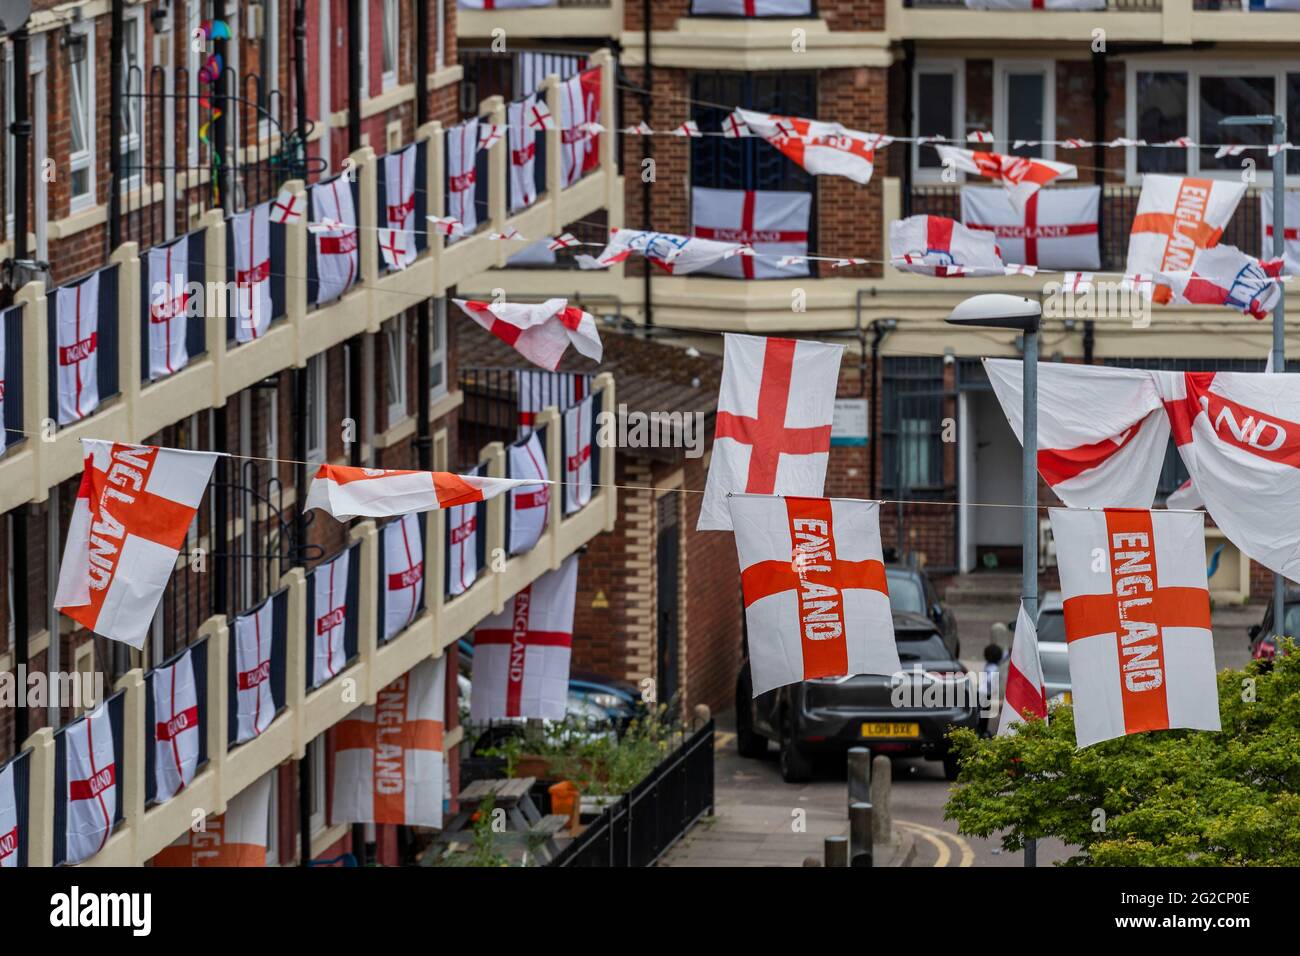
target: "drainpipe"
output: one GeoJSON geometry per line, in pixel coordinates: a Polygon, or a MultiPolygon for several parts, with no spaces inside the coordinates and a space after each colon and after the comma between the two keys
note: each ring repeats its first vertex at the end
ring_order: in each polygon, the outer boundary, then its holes
{"type": "MultiPolygon", "coordinates": [[[[308,477],[305,410],[308,402],[307,371],[306,367],[294,367],[293,374],[295,397],[293,410],[296,501],[300,503],[306,500],[308,477]]],[[[310,749],[298,761],[298,776],[300,856],[300,866],[309,867],[311,858],[311,834],[310,830],[312,777],[310,749]]],[[[299,507],[295,509],[295,536],[294,565],[305,568],[305,555],[307,524],[305,508],[299,507]]],[[[289,679],[303,679],[300,675],[289,675],[289,679]]]]}
{"type": "MultiPolygon", "coordinates": [[[[305,162],[307,128],[309,123],[308,106],[306,45],[307,41],[307,23],[305,7],[306,0],[297,0],[294,10],[293,35],[294,49],[294,68],[296,123],[299,133],[304,137],[303,148],[305,162]]],[[[322,120],[328,123],[328,116],[322,120]]]]}
{"type": "MultiPolygon", "coordinates": [[[[652,0],[642,0],[642,11],[644,34],[643,90],[641,96],[644,122],[648,122],[651,111],[652,68],[652,0]]],[[[643,167],[641,171],[642,182],[643,228],[648,232],[653,231],[652,218],[652,183],[646,176],[647,160],[652,159],[652,137],[642,135],[642,147],[643,167]]],[[[653,325],[652,278],[652,263],[646,258],[643,263],[644,268],[643,287],[643,300],[644,327],[648,331],[653,325]]]]}
{"type": "Polygon", "coordinates": [[[361,0],[348,0],[348,51],[347,64],[349,113],[348,114],[348,136],[349,152],[354,152],[361,147],[361,88],[362,80],[360,39],[361,35],[361,0]]]}
{"type": "MultiPolygon", "coordinates": [[[[27,238],[28,230],[29,172],[29,150],[32,127],[29,110],[29,35],[24,27],[12,35],[14,60],[13,71],[14,119],[9,128],[15,143],[14,210],[14,231],[13,262],[20,263],[28,258],[27,238]]],[[[14,277],[14,287],[21,285],[21,280],[14,277]]]]}
{"type": "MultiPolygon", "coordinates": [[[[881,342],[887,333],[897,327],[897,319],[878,319],[871,322],[872,337],[871,348],[871,373],[870,396],[868,415],[874,420],[878,415],[879,354],[881,342]]],[[[878,438],[873,427],[873,433],[869,438],[870,453],[869,460],[869,485],[871,498],[879,499],[878,474],[878,438]]]]}
{"type": "MultiPolygon", "coordinates": [[[[916,61],[914,40],[903,40],[903,68],[905,80],[903,86],[903,135],[912,136],[914,120],[913,89],[915,82],[915,73],[916,61]]],[[[911,203],[913,179],[912,172],[913,160],[911,151],[914,147],[909,146],[907,160],[903,165],[902,176],[902,201],[904,218],[911,216],[911,203]]]]}
{"type": "MultiPolygon", "coordinates": [[[[1094,130],[1094,183],[1103,190],[1099,201],[1104,204],[1105,200],[1104,192],[1106,179],[1105,169],[1107,156],[1107,150],[1103,144],[1107,141],[1105,125],[1108,92],[1105,54],[1095,51],[1092,55],[1093,76],[1094,130]]],[[[1098,216],[1098,237],[1099,249],[1105,251],[1106,216],[1103,214],[1098,216]]]]}
{"type": "Polygon", "coordinates": [[[416,119],[415,124],[417,129],[429,120],[428,99],[428,55],[429,39],[428,6],[425,0],[415,0],[415,71],[416,119]]]}
{"type": "MultiPolygon", "coordinates": [[[[429,394],[430,390],[430,373],[428,359],[431,347],[432,299],[425,298],[419,303],[416,310],[417,336],[417,430],[416,438],[417,466],[420,470],[432,471],[432,448],[429,394]]],[[[416,129],[429,121],[428,94],[428,51],[429,41],[428,6],[423,0],[416,0],[416,58],[415,62],[416,114],[416,129]]]]}
{"type": "Polygon", "coordinates": [[[110,171],[108,225],[110,251],[116,249],[121,241],[121,148],[123,93],[123,57],[122,44],[124,29],[124,0],[112,0],[110,22],[109,167],[110,171]]]}

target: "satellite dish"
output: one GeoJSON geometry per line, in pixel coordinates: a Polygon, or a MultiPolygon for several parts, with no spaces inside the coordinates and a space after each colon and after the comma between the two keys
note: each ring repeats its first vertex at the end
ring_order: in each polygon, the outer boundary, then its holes
{"type": "Polygon", "coordinates": [[[0,0],[0,36],[6,36],[20,29],[26,24],[31,12],[31,0],[0,0]]]}

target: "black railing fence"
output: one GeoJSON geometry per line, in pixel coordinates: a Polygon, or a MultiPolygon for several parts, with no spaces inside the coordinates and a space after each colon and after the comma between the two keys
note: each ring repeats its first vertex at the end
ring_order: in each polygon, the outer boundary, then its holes
{"type": "Polygon", "coordinates": [[[550,865],[564,867],[644,867],[652,865],[700,818],[714,809],[714,722],[710,720],[692,733],[631,791],[619,797],[553,859],[550,865]]]}

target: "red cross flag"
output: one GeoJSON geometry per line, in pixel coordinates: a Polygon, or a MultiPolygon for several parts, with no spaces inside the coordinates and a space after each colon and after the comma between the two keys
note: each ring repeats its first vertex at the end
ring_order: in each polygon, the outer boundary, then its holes
{"type": "Polygon", "coordinates": [[[386,266],[392,270],[403,270],[409,260],[408,253],[414,253],[414,244],[403,230],[380,228],[376,230],[381,255],[386,266]]]}
{"type": "Polygon", "coordinates": [[[246,742],[258,736],[270,726],[276,715],[271,679],[271,664],[274,644],[278,630],[283,628],[285,621],[276,619],[276,599],[271,597],[256,609],[236,617],[234,631],[235,641],[236,715],[237,720],[236,743],[246,742]]]}
{"type": "MultiPolygon", "coordinates": [[[[448,595],[454,597],[467,591],[478,578],[478,521],[479,507],[477,502],[448,508],[447,527],[447,539],[448,595]]],[[[471,475],[476,477],[483,466],[479,465],[471,475]]]]}
{"type": "Polygon", "coordinates": [[[546,408],[553,407],[562,413],[573,407],[591,394],[592,376],[588,374],[565,372],[552,372],[535,369],[517,369],[515,373],[518,413],[519,437],[525,437],[531,433],[537,414],[546,408]]]}
{"type": "Polygon", "coordinates": [[[185,367],[189,361],[186,343],[187,311],[190,299],[189,290],[188,236],[183,236],[170,244],[150,249],[147,254],[148,285],[149,291],[149,377],[151,381],[167,376],[185,367]]]}
{"type": "Polygon", "coordinates": [[[592,495],[592,476],[593,398],[589,396],[563,413],[565,465],[564,485],[565,489],[564,510],[565,515],[574,514],[590,502],[592,495]]]}
{"type": "Polygon", "coordinates": [[[475,231],[478,225],[476,201],[477,151],[479,121],[476,117],[450,129],[446,132],[447,191],[447,214],[459,222],[463,232],[467,234],[475,231]]]}
{"type": "Polygon", "coordinates": [[[1124,509],[1077,511],[1049,509],[1058,554],[1078,747],[1119,736],[1153,730],[1187,728],[1218,731],[1220,725],[1204,544],[1204,516],[1194,513],[1124,509]]]}
{"type": "Polygon", "coordinates": [[[692,0],[691,13],[695,15],[718,15],[754,18],[759,17],[787,17],[811,14],[811,0],[692,0]]]}
{"type": "Polygon", "coordinates": [[[231,799],[224,814],[206,817],[204,830],[195,831],[188,829],[174,842],[152,858],[151,865],[157,867],[182,868],[205,867],[262,867],[266,865],[269,811],[273,790],[274,774],[267,774],[231,799]]]}
{"type": "Polygon", "coordinates": [[[624,261],[634,253],[642,255],[669,274],[683,275],[701,271],[714,264],[737,254],[743,248],[738,242],[721,242],[672,234],[622,229],[613,229],[609,243],[598,256],[576,255],[575,260],[582,269],[606,268],[624,261]]]}
{"type": "Polygon", "coordinates": [[[252,341],[264,335],[272,319],[273,306],[271,298],[269,204],[264,203],[232,217],[230,226],[234,239],[235,288],[233,314],[236,320],[236,341],[241,342],[252,341]]]}
{"type": "MultiPolygon", "coordinates": [[[[1217,245],[1227,224],[1245,192],[1246,184],[1228,179],[1212,179],[1146,174],[1130,234],[1125,274],[1190,272],[1197,251],[1217,245]]],[[[1169,289],[1162,287],[1156,289],[1156,301],[1167,302],[1170,297],[1169,289]]]]}
{"type": "Polygon", "coordinates": [[[200,737],[203,732],[199,719],[198,698],[191,653],[188,647],[172,664],[157,667],[150,676],[152,691],[154,720],[153,737],[154,741],[155,799],[160,804],[184,789],[193,779],[197,765],[200,737]]]}
{"type": "Polygon", "coordinates": [[[508,105],[509,172],[509,212],[518,212],[532,205],[536,200],[536,129],[526,121],[537,101],[537,94],[531,94],[522,100],[508,105]]]}
{"type": "Polygon", "coordinates": [[[79,284],[57,288],[55,299],[58,425],[72,424],[94,412],[99,403],[97,368],[98,362],[98,328],[100,275],[97,271],[79,284]]]}
{"type": "Polygon", "coordinates": [[[560,86],[561,128],[562,185],[566,188],[599,166],[599,137],[590,124],[598,123],[600,112],[601,88],[601,69],[593,68],[577,74],[564,81],[560,86]]]}
{"type": "Polygon", "coordinates": [[[1004,261],[1050,269],[1096,269],[1100,267],[1098,228],[1101,189],[1097,186],[1039,191],[1030,196],[1020,212],[1013,206],[1005,190],[995,187],[964,187],[961,191],[962,221],[967,228],[992,232],[1004,261]]]}
{"type": "MultiPolygon", "coordinates": [[[[805,256],[808,251],[808,226],[812,203],[810,193],[786,191],[727,190],[697,187],[692,189],[692,235],[700,238],[750,247],[756,252],[769,256],[805,256]]],[[[724,259],[702,270],[713,274],[749,278],[774,278],[809,275],[806,261],[783,266],[772,260],[740,255],[724,259]]]]}
{"type": "Polygon", "coordinates": [[[505,718],[563,719],[566,711],[578,569],[577,555],[570,555],[557,570],[551,571],[517,593],[501,613],[488,617],[475,631],[470,709],[471,720],[476,723],[505,718]]]}
{"type": "MultiPolygon", "coordinates": [[[[1285,242],[1284,248],[1285,270],[1288,275],[1300,275],[1300,193],[1288,191],[1283,211],[1284,215],[1283,234],[1285,242]]],[[[1260,247],[1263,254],[1269,257],[1273,256],[1273,204],[1271,190],[1262,190],[1260,194],[1262,238],[1260,247]]]]}
{"type": "Polygon", "coordinates": [[[728,499],[740,563],[754,696],[802,680],[857,674],[895,674],[900,672],[879,533],[878,503],[858,500],[735,494],[728,499]]]}
{"type": "Polygon", "coordinates": [[[1033,718],[1046,720],[1048,715],[1046,689],[1040,659],[1035,626],[1021,604],[1018,614],[1006,679],[1006,687],[996,735],[1009,735],[1013,726],[1033,718]]]}
{"type": "Polygon", "coordinates": [[[458,6],[463,9],[484,10],[536,7],[550,6],[555,4],[556,0],[459,0],[458,6]]]}
{"type": "Polygon", "coordinates": [[[84,469],[67,536],[54,606],[83,626],[100,635],[140,649],[213,470],[216,454],[84,439],[84,469]]]}
{"type": "Polygon", "coordinates": [[[509,554],[514,555],[524,553],[533,549],[548,524],[550,493],[547,464],[544,451],[537,433],[533,433],[509,447],[508,461],[509,474],[518,486],[510,491],[509,508],[509,554]]]}
{"type": "Polygon", "coordinates": [[[482,150],[490,150],[499,142],[503,139],[503,130],[502,126],[497,124],[486,123],[480,124],[479,147],[482,150]]]}
{"type": "Polygon", "coordinates": [[[117,773],[112,722],[106,702],[63,731],[66,744],[66,863],[78,863],[90,858],[101,850],[111,835],[117,810],[117,773]]]}
{"type": "Polygon", "coordinates": [[[302,204],[301,197],[287,190],[282,190],[269,205],[269,220],[278,224],[290,225],[299,221],[302,217],[302,204]]]}
{"type": "Polygon", "coordinates": [[[319,508],[342,522],[357,517],[389,517],[450,507],[489,499],[525,482],[474,475],[456,475],[452,473],[368,468],[322,464],[316,474],[304,505],[306,509],[319,508]]]}
{"type": "Polygon", "coordinates": [[[332,740],[333,768],[330,817],[333,823],[363,823],[441,827],[444,792],[444,729],[446,658],[426,659],[378,692],[375,706],[361,706],[335,728],[332,740]]]}
{"type": "Polygon", "coordinates": [[[385,525],[382,531],[384,554],[384,641],[389,640],[411,625],[420,612],[424,581],[424,549],[419,520],[414,513],[408,513],[385,525]]]}
{"type": "Polygon", "coordinates": [[[724,124],[724,131],[739,124],[764,139],[787,157],[813,175],[842,175],[860,184],[867,184],[873,175],[875,150],[893,141],[891,137],[848,129],[841,124],[737,109],[724,124]]]}
{"type": "Polygon", "coordinates": [[[311,186],[312,221],[328,221],[337,226],[313,237],[318,283],[315,304],[322,304],[338,298],[350,288],[356,278],[359,264],[357,220],[350,183],[341,175],[331,180],[311,186]]]}
{"type": "Polygon", "coordinates": [[[1265,319],[1281,298],[1281,285],[1277,280],[1283,269],[1283,259],[1262,261],[1249,256],[1232,246],[1217,245],[1212,248],[1196,251],[1190,272],[1163,272],[1161,278],[1167,282],[1172,294],[1172,301],[1196,305],[1212,305],[1232,308],[1259,320],[1265,319]]]}
{"type": "Polygon", "coordinates": [[[891,263],[897,270],[941,277],[1003,274],[1004,266],[994,237],[987,232],[970,229],[951,219],[927,215],[918,215],[891,222],[889,232],[891,263]]]}
{"type": "Polygon", "coordinates": [[[26,838],[20,831],[17,807],[17,798],[14,760],[0,766],[0,868],[18,868],[21,847],[26,838]]]}
{"type": "Polygon", "coordinates": [[[309,641],[312,651],[312,688],[319,687],[337,675],[344,667],[348,659],[347,634],[349,613],[348,600],[351,549],[346,548],[334,558],[318,565],[311,571],[313,600],[309,612],[309,641]]]}
{"type": "Polygon", "coordinates": [[[715,438],[697,530],[732,530],[731,518],[726,503],[727,494],[745,492],[756,494],[820,494],[823,488],[828,457],[835,396],[843,347],[811,341],[729,334],[724,335],[724,363],[715,430],[715,438]]]}
{"type": "Polygon", "coordinates": [[[535,131],[550,130],[556,128],[554,119],[544,98],[533,97],[533,101],[525,112],[526,125],[535,131]]]}
{"type": "MultiPolygon", "coordinates": [[[[415,229],[415,207],[417,147],[413,144],[385,156],[385,216],[387,229],[396,234],[396,241],[388,243],[392,248],[393,262],[385,254],[385,260],[393,270],[404,268],[416,259],[415,229]]],[[[386,243],[381,235],[380,244],[382,250],[386,243]]]]}
{"type": "Polygon", "coordinates": [[[944,165],[960,171],[979,175],[1001,183],[1012,206],[1022,212],[1026,203],[1041,187],[1058,179],[1077,179],[1077,168],[1072,165],[1041,159],[970,150],[939,144],[934,145],[944,165]]]}
{"type": "Polygon", "coordinates": [[[497,337],[511,346],[532,363],[547,370],[555,370],[568,346],[572,345],[579,353],[599,363],[604,353],[594,317],[575,306],[569,306],[566,299],[554,298],[538,304],[454,300],[464,313],[497,337]]]}
{"type": "Polygon", "coordinates": [[[971,9],[987,10],[1106,10],[1106,0],[966,0],[966,6],[971,9]]]}

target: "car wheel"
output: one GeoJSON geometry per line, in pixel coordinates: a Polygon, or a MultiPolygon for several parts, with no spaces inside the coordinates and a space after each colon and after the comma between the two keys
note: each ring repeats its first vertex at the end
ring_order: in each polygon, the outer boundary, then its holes
{"type": "Polygon", "coordinates": [[[793,721],[788,712],[783,718],[780,745],[780,769],[783,780],[788,783],[796,783],[805,782],[811,779],[813,767],[810,757],[797,743],[794,733],[793,721]]]}
{"type": "Polygon", "coordinates": [[[768,742],[766,738],[756,733],[753,727],[753,706],[751,686],[748,677],[748,664],[746,664],[737,682],[736,702],[736,736],[738,753],[743,757],[756,759],[765,757],[768,751],[768,742]]]}
{"type": "Polygon", "coordinates": [[[950,782],[957,780],[960,768],[957,756],[952,754],[944,756],[942,761],[945,780],[950,782]]]}

